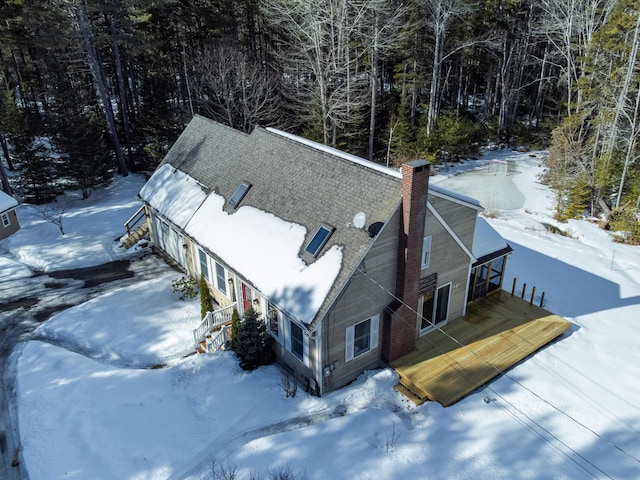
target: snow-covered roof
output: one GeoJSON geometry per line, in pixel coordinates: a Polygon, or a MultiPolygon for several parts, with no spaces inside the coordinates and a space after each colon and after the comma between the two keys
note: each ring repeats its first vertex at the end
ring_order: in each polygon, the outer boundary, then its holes
{"type": "Polygon", "coordinates": [[[19,204],[17,200],[11,196],[0,190],[0,213],[3,213],[15,207],[19,204]]]}
{"type": "Polygon", "coordinates": [[[248,280],[274,303],[299,321],[310,324],[322,305],[340,270],[342,261],[342,247],[334,245],[308,266],[298,255],[307,234],[305,227],[281,219],[272,214],[250,206],[242,206],[231,215],[224,211],[225,198],[212,192],[186,226],[186,233],[218,256],[234,270],[248,280]]]}
{"type": "Polygon", "coordinates": [[[191,217],[206,198],[205,187],[188,175],[177,169],[168,163],[163,163],[140,191],[140,197],[163,216],[179,227],[184,228],[191,217]]]}
{"type": "Polygon", "coordinates": [[[497,252],[510,248],[508,244],[500,234],[482,217],[478,216],[476,220],[476,224],[474,234],[472,253],[476,259],[481,260],[482,258],[497,252]]]}
{"type": "Polygon", "coordinates": [[[429,192],[439,196],[446,197],[450,199],[459,201],[475,208],[479,210],[483,210],[483,208],[478,200],[472,197],[447,189],[436,184],[429,182],[429,192]]]}
{"type": "MultiPolygon", "coordinates": [[[[364,212],[368,226],[375,223],[386,222],[399,207],[401,198],[401,179],[397,172],[330,148],[319,148],[319,144],[305,142],[298,137],[259,127],[247,134],[201,116],[195,115],[168,153],[158,171],[163,177],[151,181],[157,185],[153,196],[158,202],[162,193],[161,210],[171,220],[173,215],[182,215],[182,222],[189,225],[188,235],[198,235],[197,241],[210,249],[212,254],[236,271],[290,315],[306,323],[315,311],[310,328],[321,319],[339,295],[375,239],[350,225],[357,213],[364,212]],[[163,188],[164,178],[181,180],[175,173],[168,177],[172,167],[183,173],[193,183],[202,185],[211,197],[198,211],[198,197],[190,209],[196,215],[190,223],[191,212],[169,211],[174,206],[167,200],[172,196],[163,188]],[[279,229],[270,224],[260,228],[244,223],[239,227],[235,224],[247,214],[246,206],[255,209],[253,217],[266,216],[284,222],[295,235],[283,237],[279,229]],[[304,248],[321,224],[330,225],[334,230],[317,257],[305,252],[304,248]],[[212,225],[213,212],[208,210],[221,201],[214,217],[228,227],[246,231],[229,237],[223,228],[218,228],[215,234],[205,225],[196,225],[196,218],[212,225]],[[286,285],[265,280],[281,271],[274,252],[284,255],[291,266],[286,285]],[[271,259],[255,260],[250,265],[239,257],[245,249],[236,247],[250,241],[242,236],[255,236],[251,256],[259,251],[271,259]],[[242,182],[251,186],[235,211],[219,199],[228,200],[242,182]],[[286,238],[283,252],[274,249],[278,239],[286,238]],[[291,301],[291,295],[299,295],[297,301],[304,306],[291,301]],[[331,269],[327,275],[329,257],[331,269]]],[[[189,198],[193,195],[178,188],[175,192],[189,198]]]]}

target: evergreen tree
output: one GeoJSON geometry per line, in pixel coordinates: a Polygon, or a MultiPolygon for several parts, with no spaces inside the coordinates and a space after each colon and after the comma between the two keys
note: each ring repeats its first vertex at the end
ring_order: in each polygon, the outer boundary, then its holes
{"type": "Polygon", "coordinates": [[[50,155],[50,150],[40,141],[28,140],[14,145],[14,153],[17,159],[20,176],[18,181],[18,185],[24,201],[40,204],[48,203],[56,198],[57,194],[61,193],[58,186],[59,172],[58,166],[56,158],[50,155]]]}
{"type": "Polygon", "coordinates": [[[235,341],[237,337],[237,333],[240,322],[240,315],[235,307],[232,313],[230,333],[230,348],[235,351],[235,341]]]}
{"type": "Polygon", "coordinates": [[[202,319],[206,316],[207,312],[213,311],[213,300],[209,289],[206,280],[202,274],[199,281],[199,286],[201,309],[201,317],[202,319]]]}
{"type": "MultiPolygon", "coordinates": [[[[54,135],[52,139],[55,150],[60,156],[60,175],[67,179],[69,185],[80,189],[82,193],[82,198],[88,198],[91,192],[95,187],[108,184],[113,175],[113,162],[109,153],[109,149],[105,142],[105,129],[95,102],[86,102],[87,107],[82,108],[69,97],[67,93],[60,91],[56,97],[52,108],[53,114],[52,131],[54,135]]],[[[75,89],[74,93],[78,95],[80,89],[75,89]]]]}
{"type": "Polygon", "coordinates": [[[391,158],[399,160],[399,163],[416,159],[415,130],[410,124],[409,99],[408,95],[400,93],[400,102],[397,106],[397,112],[392,115],[389,122],[388,132],[388,154],[387,163],[391,165],[391,158]]]}
{"type": "Polygon", "coordinates": [[[561,212],[565,218],[578,218],[586,212],[589,206],[590,192],[589,183],[586,174],[583,173],[577,177],[568,193],[568,196],[564,210],[564,212],[561,212]]]}
{"type": "Polygon", "coordinates": [[[240,360],[240,367],[245,370],[252,370],[269,363],[272,358],[272,350],[271,350],[273,339],[267,331],[264,321],[258,318],[257,312],[251,308],[244,312],[243,321],[239,323],[234,343],[236,353],[240,360]]]}

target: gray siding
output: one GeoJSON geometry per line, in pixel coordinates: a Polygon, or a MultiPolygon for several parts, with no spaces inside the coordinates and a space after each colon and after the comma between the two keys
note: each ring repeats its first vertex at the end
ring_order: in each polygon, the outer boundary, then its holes
{"type": "MultiPolygon", "coordinates": [[[[295,376],[298,383],[298,389],[302,390],[311,389],[311,393],[319,393],[312,390],[316,388],[313,384],[315,377],[314,370],[305,366],[301,361],[290,352],[282,345],[274,341],[274,351],[276,355],[277,362],[284,367],[291,374],[295,376]]],[[[310,341],[310,348],[311,352],[315,352],[315,342],[310,341]]]]}
{"type": "MultiPolygon", "coordinates": [[[[448,319],[450,321],[463,315],[466,307],[466,296],[469,272],[470,258],[435,216],[428,210],[425,227],[425,235],[432,235],[431,253],[429,267],[422,270],[421,277],[426,277],[436,272],[438,276],[438,287],[451,283],[450,302],[448,319]]],[[[429,200],[431,204],[468,249],[472,250],[472,246],[477,209],[441,198],[430,196],[429,200]]]]}
{"type": "Polygon", "coordinates": [[[0,220],[0,240],[8,237],[12,234],[18,231],[20,227],[17,215],[15,209],[5,212],[9,218],[10,223],[6,228],[0,220]]]}
{"type": "Polygon", "coordinates": [[[446,199],[441,198],[434,195],[429,195],[429,201],[439,214],[462,241],[470,251],[472,248],[477,212],[479,211],[475,208],[468,206],[446,199]]]}
{"type": "Polygon", "coordinates": [[[398,238],[400,213],[399,208],[378,235],[372,247],[359,267],[364,273],[356,271],[348,285],[323,321],[322,330],[323,359],[321,369],[334,365],[331,374],[323,377],[323,393],[338,388],[352,381],[366,369],[374,368],[380,365],[382,333],[382,314],[380,318],[378,333],[378,344],[368,352],[345,363],[346,349],[346,329],[377,314],[381,314],[384,308],[392,302],[393,298],[388,292],[394,292],[396,279],[398,238]]]}

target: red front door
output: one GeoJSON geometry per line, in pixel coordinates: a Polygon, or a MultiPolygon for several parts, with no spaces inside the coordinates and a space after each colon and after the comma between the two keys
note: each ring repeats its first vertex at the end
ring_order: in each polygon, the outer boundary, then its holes
{"type": "Polygon", "coordinates": [[[252,301],[253,299],[253,293],[250,287],[249,287],[243,283],[242,283],[241,287],[242,291],[242,295],[243,307],[244,311],[245,311],[253,307],[252,301]]]}

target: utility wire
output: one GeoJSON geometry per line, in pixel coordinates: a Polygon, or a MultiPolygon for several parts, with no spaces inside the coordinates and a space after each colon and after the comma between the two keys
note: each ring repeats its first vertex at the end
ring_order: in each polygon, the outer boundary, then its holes
{"type": "MultiPolygon", "coordinates": [[[[562,410],[517,380],[512,377],[505,371],[496,366],[486,359],[471,349],[469,351],[479,359],[501,374],[505,376],[543,402],[575,423],[579,425],[600,439],[630,458],[640,463],[640,459],[629,453],[619,446],[606,439],[589,427],[577,419],[562,410]]],[[[502,396],[496,392],[489,386],[484,386],[489,390],[508,404],[526,418],[559,442],[596,469],[609,478],[612,478],[593,463],[577,452],[522,411],[502,396]]],[[[361,269],[357,270],[363,274],[373,283],[394,299],[398,301],[412,312],[419,315],[417,311],[395,295],[361,269]]],[[[481,380],[479,378],[444,351],[427,338],[427,341],[431,344],[460,368],[477,380],[481,380]]],[[[462,347],[467,346],[440,328],[441,327],[434,328],[458,345],[462,347]]],[[[560,450],[566,456],[575,463],[575,459],[560,450]]],[[[531,345],[527,340],[520,336],[519,337],[531,345]]],[[[403,319],[401,320],[409,326],[411,326],[403,319]]],[[[528,426],[531,431],[534,431],[528,426]]]]}

